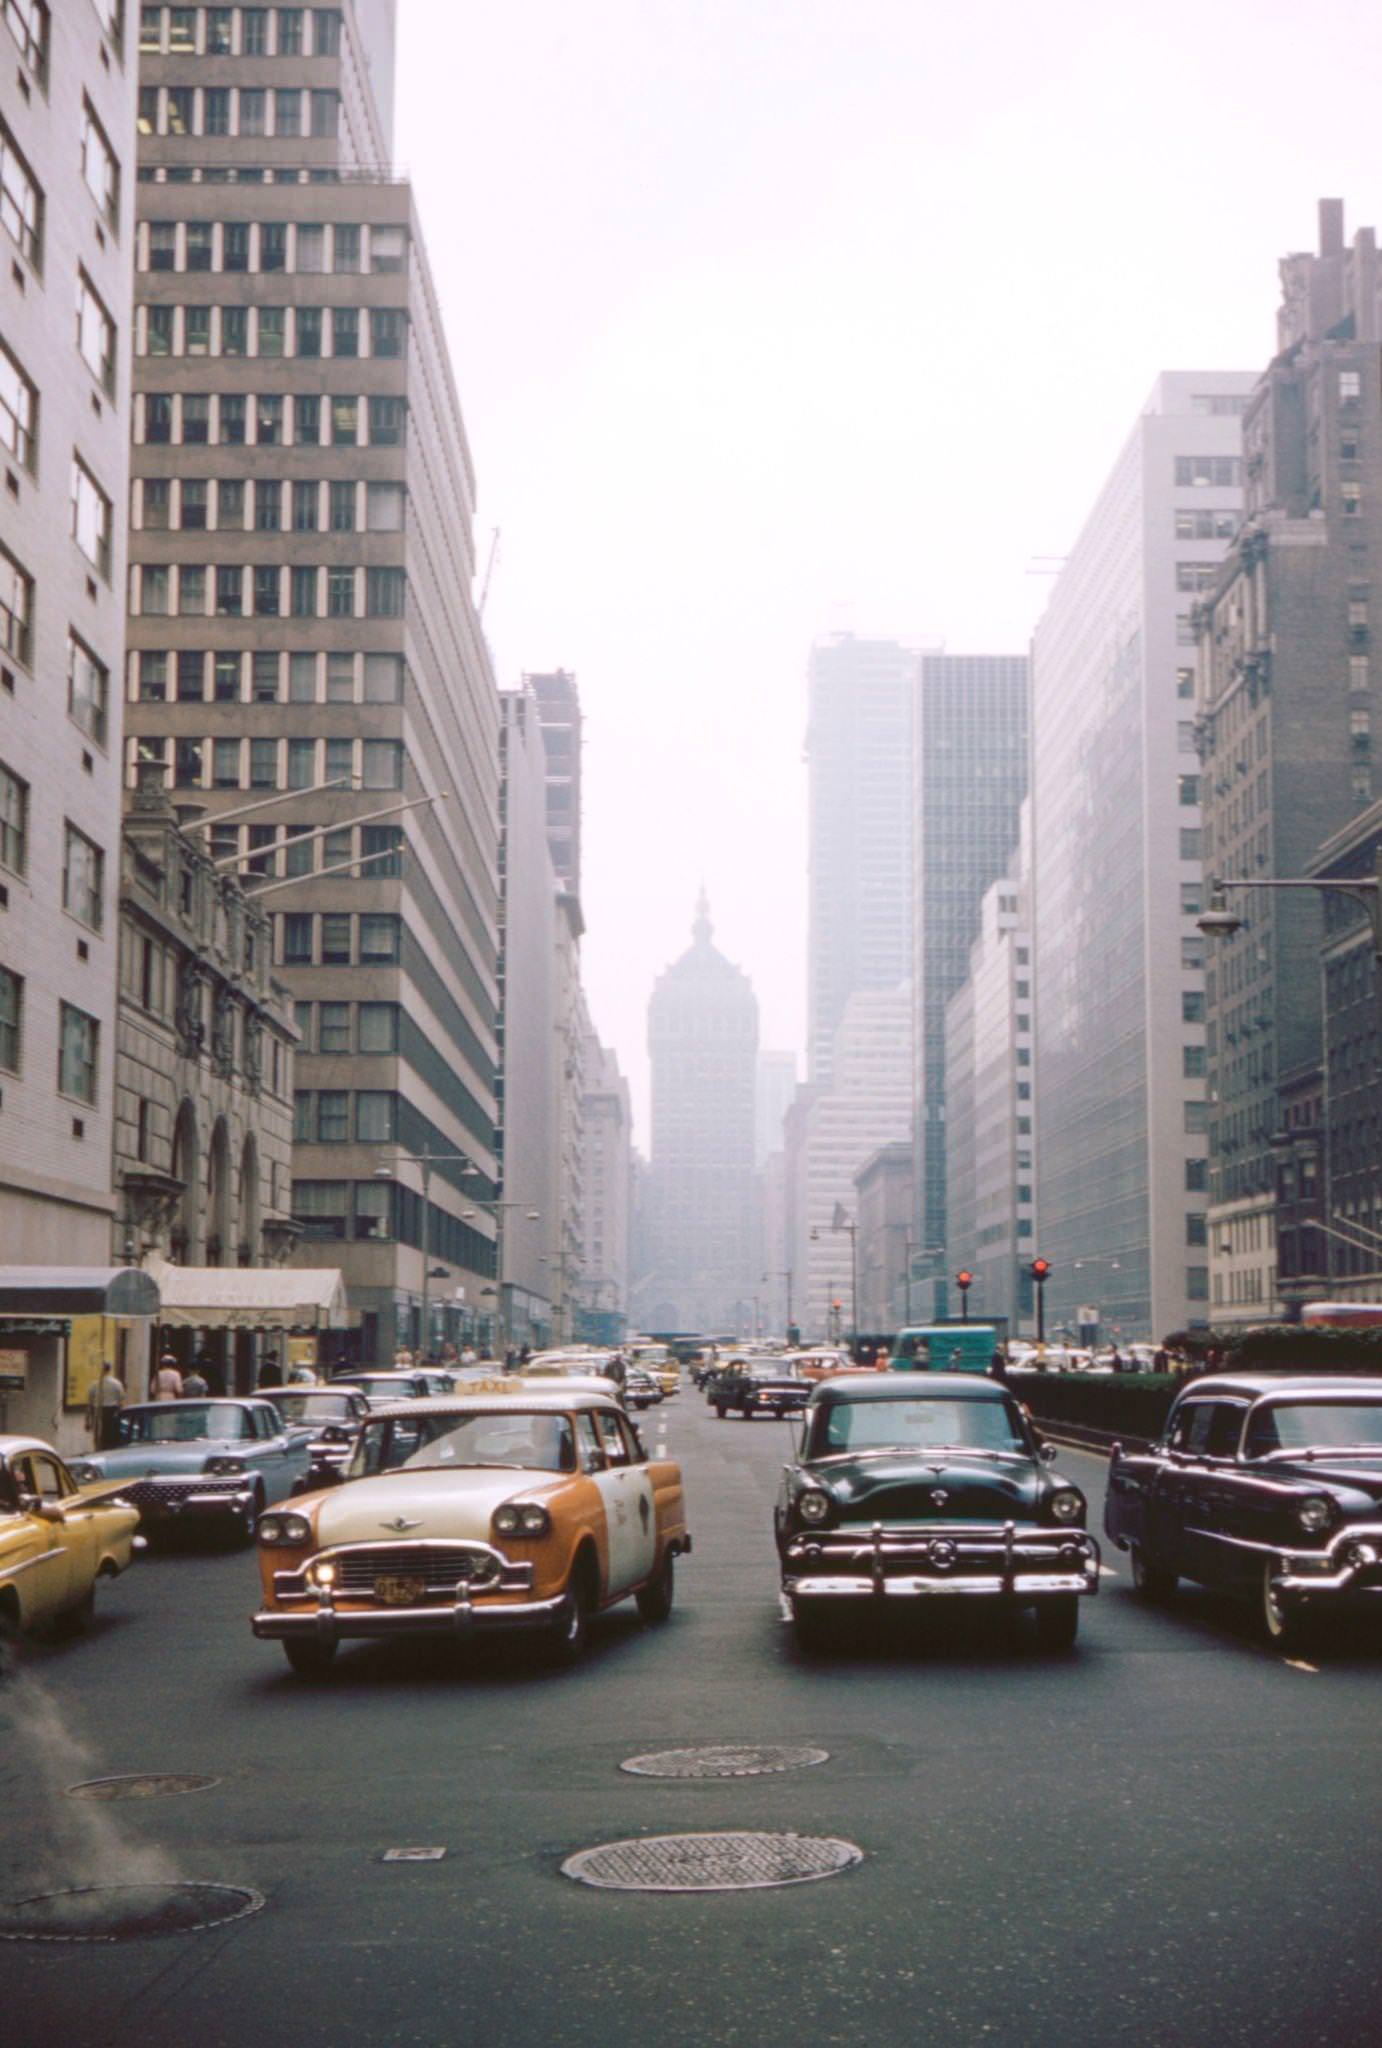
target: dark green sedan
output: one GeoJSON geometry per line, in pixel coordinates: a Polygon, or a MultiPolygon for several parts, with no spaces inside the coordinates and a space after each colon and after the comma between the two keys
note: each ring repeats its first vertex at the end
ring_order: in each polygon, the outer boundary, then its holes
{"type": "Polygon", "coordinates": [[[1069,1649],[1077,1636],[1080,1598],[1098,1591],[1099,1548],[1087,1531],[1084,1493],[1049,1468],[1053,1453],[1040,1447],[1017,1401],[1002,1385],[972,1375],[893,1372],[821,1382],[805,1412],[799,1458],[786,1468],[774,1516],[783,1583],[799,1639],[808,1647],[827,1641],[840,1618],[852,1611],[886,1611],[939,1598],[1034,1611],[1039,1643],[1050,1650],[1069,1649]]]}

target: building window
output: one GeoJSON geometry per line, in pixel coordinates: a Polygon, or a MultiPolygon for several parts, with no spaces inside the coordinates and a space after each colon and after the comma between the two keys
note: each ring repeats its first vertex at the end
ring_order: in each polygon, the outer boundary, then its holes
{"type": "Polygon", "coordinates": [[[316,1139],[321,1143],[336,1143],[349,1141],[349,1092],[344,1090],[320,1090],[317,1095],[316,1139]]]}
{"type": "Polygon", "coordinates": [[[32,473],[35,469],[37,412],[37,392],[12,355],[0,343],[0,444],[10,452],[19,464],[32,473]]]}
{"type": "Polygon", "coordinates": [[[106,392],[113,395],[115,386],[116,341],[114,322],[84,272],[79,271],[76,301],[76,342],[81,357],[106,392]]]}
{"type": "Polygon", "coordinates": [[[1174,482],[1177,487],[1238,487],[1241,483],[1242,462],[1240,458],[1205,454],[1188,455],[1174,458],[1174,482]]]}
{"type": "Polygon", "coordinates": [[[295,266],[299,272],[320,273],[325,271],[325,227],[318,225],[304,225],[297,226],[295,266]]]}
{"type": "Polygon", "coordinates": [[[1179,667],[1176,671],[1176,692],[1178,700],[1193,700],[1195,693],[1195,671],[1193,667],[1179,667]]]}
{"type": "Polygon", "coordinates": [[[139,670],[138,693],[140,701],[161,702],[166,701],[167,689],[167,653],[163,651],[145,650],[139,654],[139,670]]]}
{"type": "Polygon", "coordinates": [[[41,266],[42,250],[43,196],[6,127],[0,121],[0,222],[35,269],[41,266]]]}
{"type": "MultiPolygon", "coordinates": [[[[332,308],[332,354],[338,358],[353,358],[359,355],[359,314],[357,308],[332,308]]],[[[341,231],[337,230],[338,238],[341,231]]]]}
{"type": "Polygon", "coordinates": [[[1370,674],[1369,657],[1365,655],[1349,656],[1349,690],[1355,693],[1368,691],[1370,687],[1370,674]]]}
{"type": "Polygon", "coordinates": [[[24,981],[21,976],[0,964],[0,1070],[15,1073],[20,1072],[21,1060],[22,1013],[24,981]]]}
{"type": "Polygon", "coordinates": [[[212,787],[219,789],[238,788],[240,783],[240,742],[235,739],[216,738],[213,742],[212,755],[212,787]]]}
{"type": "Polygon", "coordinates": [[[210,437],[210,412],[211,402],[209,394],[184,394],[181,401],[181,440],[184,445],[208,445],[210,437]]]}
{"type": "Polygon", "coordinates": [[[1361,396],[1361,373],[1356,370],[1340,370],[1338,380],[1338,391],[1340,400],[1347,403],[1357,401],[1361,396]]]}
{"type": "Polygon", "coordinates": [[[401,531],[404,524],[404,487],[398,483],[371,484],[367,486],[366,501],[367,509],[366,530],[392,532],[401,531]]]}
{"type": "Polygon", "coordinates": [[[401,656],[367,653],[364,658],[363,700],[368,703],[391,703],[401,701],[402,695],[403,664],[401,656]]]}
{"type": "Polygon", "coordinates": [[[1185,1161],[1184,1171],[1185,1187],[1187,1192],[1206,1192],[1208,1185],[1208,1162],[1204,1159],[1190,1159],[1185,1161]]]}
{"type": "Polygon", "coordinates": [[[1204,992],[1200,990],[1182,990],[1181,1001],[1182,1021],[1190,1023],[1200,1023],[1205,1020],[1206,1008],[1206,1000],[1204,992]]]}
{"type": "Polygon", "coordinates": [[[321,439],[321,398],[316,395],[301,395],[294,398],[294,441],[296,445],[318,446],[321,439]]]}
{"type": "Polygon", "coordinates": [[[260,225],[259,266],[261,272],[281,272],[287,268],[287,224],[279,222],[265,222],[260,225]]]}
{"type": "Polygon", "coordinates": [[[375,274],[402,273],[406,263],[406,233],[402,227],[375,226],[371,231],[370,246],[371,268],[375,274]]]}
{"type": "Polygon", "coordinates": [[[203,779],[203,742],[198,739],[176,739],[174,747],[174,786],[180,788],[201,787],[203,779]]]}
{"type": "Polygon", "coordinates": [[[109,671],[74,633],[68,632],[68,712],[75,724],[99,746],[104,747],[106,742],[109,692],[109,671]]]}
{"type": "Polygon", "coordinates": [[[299,88],[277,89],[275,95],[275,135],[280,138],[300,136],[302,126],[302,96],[299,88]]]}
{"type": "Polygon", "coordinates": [[[177,137],[188,137],[194,129],[194,93],[190,87],[170,87],[165,88],[165,133],[177,137]]]}
{"type": "Polygon", "coordinates": [[[366,740],[362,742],[362,788],[384,790],[401,788],[403,750],[401,742],[366,740]]]}
{"type": "Polygon", "coordinates": [[[1199,935],[1185,935],[1181,941],[1181,964],[1183,969],[1190,971],[1202,970],[1204,966],[1204,938],[1199,935]]]}
{"type": "Polygon", "coordinates": [[[366,914],[360,917],[360,964],[385,964],[398,962],[400,939],[398,918],[392,915],[366,914]]]}
{"type": "Polygon", "coordinates": [[[216,568],[216,587],[215,608],[217,616],[236,617],[243,615],[243,577],[240,565],[223,565],[216,568]]]}
{"type": "Polygon", "coordinates": [[[295,349],[298,357],[308,359],[320,358],[322,351],[322,310],[318,307],[301,307],[297,309],[295,323],[295,349]]]}
{"type": "Polygon", "coordinates": [[[203,356],[211,354],[211,309],[209,305],[197,305],[189,304],[183,308],[184,326],[183,349],[187,356],[203,356]]]}
{"type": "Polygon", "coordinates": [[[1187,1298],[1192,1301],[1206,1301],[1208,1297],[1208,1268],[1203,1266],[1186,1267],[1186,1290],[1187,1298]]]}
{"type": "Polygon", "coordinates": [[[302,737],[290,737],[287,743],[287,777],[286,786],[290,789],[306,789],[311,787],[315,779],[315,760],[316,744],[313,739],[302,737]]]}
{"type": "Polygon", "coordinates": [[[354,397],[332,397],[331,402],[331,445],[355,445],[358,439],[358,399],[354,397]]]}
{"type": "Polygon", "coordinates": [[[1188,1212],[1185,1217],[1185,1243],[1187,1247],[1199,1247],[1207,1244],[1207,1217],[1201,1212],[1188,1212]]]}
{"type": "Polygon", "coordinates": [[[1180,805],[1188,807],[1197,805],[1200,801],[1199,778],[1198,774],[1183,774],[1178,777],[1178,800],[1180,805]]]}
{"type": "Polygon", "coordinates": [[[49,42],[49,10],[45,0],[5,0],[0,9],[6,25],[17,42],[22,59],[42,86],[46,84],[49,42]]]}
{"type": "Polygon", "coordinates": [[[278,787],[278,744],[276,738],[258,737],[250,740],[250,788],[274,788],[278,787]]]}
{"type": "Polygon", "coordinates": [[[246,425],[247,411],[245,396],[222,393],[219,400],[219,440],[222,445],[243,445],[246,440],[246,425]]]}
{"type": "Polygon", "coordinates": [[[1211,588],[1219,573],[1219,564],[1205,561],[1181,560],[1175,564],[1175,587],[1178,593],[1199,593],[1211,588]]]}
{"type": "Polygon", "coordinates": [[[400,358],[404,355],[405,315],[400,309],[372,308],[370,314],[370,343],[372,356],[384,358],[400,358]]]}
{"type": "Polygon", "coordinates": [[[350,1004],[343,1002],[323,1002],[319,1007],[319,1051],[323,1054],[348,1054],[351,1050],[350,1027],[350,1004]]]}
{"type": "Polygon", "coordinates": [[[1197,827],[1181,827],[1179,835],[1180,860],[1198,862],[1202,857],[1202,830],[1197,827]]]}
{"type": "Polygon", "coordinates": [[[281,357],[285,351],[286,323],[286,308],[262,306],[258,309],[257,330],[257,351],[260,357],[281,357]]]}
{"type": "Polygon", "coordinates": [[[240,698],[241,666],[239,653],[227,650],[218,650],[213,655],[213,700],[217,702],[238,702],[240,698]]]}
{"type": "Polygon", "coordinates": [[[347,618],[354,616],[355,604],[355,569],[331,567],[327,571],[327,616],[335,618],[347,618]]]}
{"type": "Polygon", "coordinates": [[[397,1097],[392,1091],[357,1091],[355,1099],[355,1134],[357,1142],[366,1143],[392,1142],[397,1136],[397,1097]]]}
{"type": "Polygon", "coordinates": [[[1358,517],[1361,511],[1361,486],[1354,482],[1344,482],[1340,487],[1342,513],[1346,517],[1358,517]]]}
{"type": "Polygon", "coordinates": [[[1202,909],[1202,888],[1199,882],[1181,883],[1180,894],[1180,907],[1182,915],[1199,917],[1202,909]]]}
{"type": "Polygon", "coordinates": [[[266,92],[261,89],[249,89],[241,87],[239,91],[239,117],[238,132],[241,137],[263,137],[266,132],[266,92]]]}
{"type": "Polygon", "coordinates": [[[81,174],[84,182],[112,228],[118,227],[120,171],[118,161],[89,102],[84,99],[80,152],[81,174]]]}
{"type": "Polygon", "coordinates": [[[260,532],[275,532],[281,529],[281,514],[282,487],[278,479],[265,480],[261,479],[254,482],[254,528],[260,532]]]}
{"type": "Polygon", "coordinates": [[[338,532],[355,530],[356,521],[356,487],[354,481],[346,482],[334,481],[329,484],[328,521],[330,530],[338,532]]]}
{"type": "Polygon", "coordinates": [[[97,1096],[99,1025],[96,1019],[72,1005],[60,1002],[60,1036],[58,1070],[58,1088],[60,1093],[94,1106],[97,1096]]]}
{"type": "Polygon", "coordinates": [[[231,132],[231,96],[228,88],[209,88],[203,92],[203,134],[214,137],[228,137],[231,132]]]}
{"type": "Polygon", "coordinates": [[[259,446],[278,445],[282,438],[283,414],[283,400],[281,396],[260,394],[255,401],[256,441],[259,446]]]}
{"type": "Polygon", "coordinates": [[[366,572],[366,615],[370,617],[402,617],[405,609],[406,580],[404,570],[396,568],[368,568],[366,572]]]}
{"type": "Polygon", "coordinates": [[[27,667],[31,657],[33,598],[33,581],[15,558],[0,544],[0,650],[27,667]]]}
{"type": "Polygon", "coordinates": [[[292,703],[314,702],[316,698],[316,655],[309,653],[294,653],[289,656],[289,677],[288,700],[292,703]]]}
{"type": "MultiPolygon", "coordinates": [[[[208,525],[208,482],[203,479],[185,479],[180,486],[179,524],[182,529],[188,531],[205,531],[208,525]]],[[[145,491],[147,500],[148,484],[146,480],[145,491]]]]}
{"type": "Polygon", "coordinates": [[[386,1054],[396,1052],[398,1044],[397,1023],[398,1012],[395,1004],[365,1002],[358,1006],[358,1049],[360,1053],[386,1054]]]}
{"type": "Polygon", "coordinates": [[[281,956],[283,965],[297,965],[310,964],[312,959],[312,917],[310,913],[286,913],[281,920],[281,956]]]}
{"type": "Polygon", "coordinates": [[[369,400],[369,438],[372,446],[402,446],[405,433],[405,400],[399,397],[374,397],[369,400]]]}
{"type": "Polygon", "coordinates": [[[303,9],[299,7],[279,7],[277,22],[277,53],[280,57],[288,55],[298,56],[304,53],[303,24],[303,9]]]}
{"type": "Polygon", "coordinates": [[[301,1225],[304,1239],[316,1241],[345,1238],[349,1185],[346,1181],[317,1181],[295,1180],[292,1185],[292,1212],[294,1220],[301,1225]]]}
{"type": "Polygon", "coordinates": [[[275,650],[258,650],[253,653],[251,669],[251,701],[258,703],[277,702],[279,694],[279,656],[275,650]]]}
{"type": "Polygon", "coordinates": [[[298,482],[292,484],[292,527],[295,532],[308,532],[317,530],[318,516],[318,485],[314,482],[298,482]]]}
{"type": "Polygon", "coordinates": [[[1182,1069],[1184,1078],[1201,1078],[1206,1074],[1207,1066],[1206,1048],[1202,1045],[1185,1045],[1182,1049],[1182,1069]]]}
{"type": "Polygon", "coordinates": [[[79,459],[74,459],[71,471],[70,502],[72,535],[84,555],[104,577],[109,577],[110,564],[112,509],[111,502],[79,459]]]}
{"type": "Polygon", "coordinates": [[[351,961],[351,918],[345,913],[323,914],[320,958],[323,965],[349,965],[351,961]]]}
{"type": "Polygon", "coordinates": [[[354,657],[350,652],[332,651],[326,656],[326,702],[354,702],[354,657]]]}
{"type": "Polygon", "coordinates": [[[296,617],[316,616],[318,572],[314,566],[294,566],[290,572],[290,598],[291,614],[296,617]]]}
{"type": "Polygon", "coordinates": [[[29,798],[29,786],[0,761],[0,865],[16,874],[24,875],[27,865],[29,798]]]}

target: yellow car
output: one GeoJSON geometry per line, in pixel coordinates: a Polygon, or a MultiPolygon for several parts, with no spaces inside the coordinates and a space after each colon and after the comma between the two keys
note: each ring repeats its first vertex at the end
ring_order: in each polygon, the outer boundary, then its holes
{"type": "Polygon", "coordinates": [[[306,1495],[259,1518],[258,1534],[263,1600],[251,1623],[256,1637],[281,1641],[289,1663],[303,1677],[321,1676],[342,1640],[428,1635],[457,1638],[516,1628],[543,1634],[556,1662],[573,1663],[585,1647],[590,1618],[598,1611],[633,1596],[645,1621],[659,1623],[672,1611],[674,1559],[691,1548],[678,1465],[648,1460],[626,1415],[613,1395],[568,1380],[531,1382],[375,1410],[365,1421],[341,1486],[306,1495]]]}
{"type": "Polygon", "coordinates": [[[96,1580],[116,1576],[129,1566],[134,1550],[139,1511],[114,1497],[110,1482],[80,1488],[63,1460],[40,1438],[0,1435],[0,1635],[43,1625],[65,1633],[81,1633],[92,1618],[96,1580]]]}

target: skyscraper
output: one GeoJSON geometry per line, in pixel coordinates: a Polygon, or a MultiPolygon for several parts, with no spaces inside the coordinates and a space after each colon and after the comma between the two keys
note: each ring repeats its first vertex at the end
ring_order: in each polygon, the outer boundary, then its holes
{"type": "Polygon", "coordinates": [[[1053,1264],[1046,1303],[1049,1320],[1073,1322],[1077,1306],[1096,1307],[1105,1330],[1128,1339],[1162,1335],[1206,1316],[1204,941],[1194,925],[1201,906],[1200,774],[1195,751],[1192,606],[1214,581],[1241,514],[1240,416],[1253,380],[1237,372],[1163,374],[1145,405],[1056,582],[1033,641],[1033,943],[1036,989],[1037,1221],[1041,1253],[1053,1264]]]}
{"type": "Polygon", "coordinates": [[[658,978],[648,1006],[652,1128],[650,1179],[652,1274],[644,1295],[657,1326],[731,1333],[746,1326],[759,1276],[754,1270],[755,1081],[758,1046],[758,1004],[748,977],[713,945],[709,907],[702,892],[693,926],[693,945],[658,978]]]}
{"type": "Polygon", "coordinates": [[[524,674],[523,685],[536,699],[547,761],[546,796],[549,844],[553,867],[562,888],[579,897],[581,885],[581,795],[582,717],[576,676],[560,670],[548,673],[524,674]]]}
{"type": "MultiPolygon", "coordinates": [[[[979,933],[982,899],[991,884],[1006,873],[1017,845],[1020,808],[1028,786],[1029,670],[1026,656],[924,654],[920,661],[913,726],[912,813],[914,956],[913,998],[917,1160],[916,1187],[920,1244],[927,1252],[947,1248],[945,1088],[946,1007],[968,974],[970,948],[979,933]]],[[[931,1306],[938,1312],[946,1306],[945,1280],[937,1274],[931,1306]]],[[[915,1298],[919,1313],[926,1307],[923,1288],[915,1298]]]]}
{"type": "Polygon", "coordinates": [[[300,1043],[292,1204],[310,1261],[341,1263],[367,1355],[468,1330],[493,1278],[496,1023],[497,697],[472,605],[474,476],[411,189],[391,176],[376,86],[390,77],[392,6],[381,0],[336,7],[142,7],[129,710],[134,772],[161,778],[184,804],[204,806],[213,857],[261,879],[276,925],[276,962],[296,998],[300,1043]],[[418,1327],[424,1267],[442,1266],[430,1289],[434,1329],[418,1327]]]}
{"type": "MultiPolygon", "coordinates": [[[[1320,847],[1375,797],[1378,670],[1371,637],[1382,599],[1382,276],[1373,229],[1361,229],[1346,247],[1342,201],[1319,205],[1319,251],[1284,258],[1277,355],[1256,385],[1241,421],[1245,474],[1243,528],[1202,611],[1199,676],[1206,872],[1226,876],[1304,876],[1320,847]]],[[[1321,1061],[1321,899],[1310,889],[1245,891],[1229,901],[1244,920],[1236,935],[1215,942],[1206,966],[1210,1092],[1210,1244],[1215,1324],[1261,1319],[1276,1308],[1274,1221],[1279,1090],[1321,1061]]]]}
{"type": "Polygon", "coordinates": [[[809,713],[806,749],[809,783],[808,1082],[830,1084],[835,1035],[850,996],[859,990],[896,988],[912,974],[911,780],[909,761],[917,652],[892,641],[866,641],[845,633],[820,641],[812,648],[808,674],[809,713]]]}
{"type": "MultiPolygon", "coordinates": [[[[123,639],[129,455],[128,345],[133,231],[135,74],[127,9],[108,0],[96,4],[0,7],[0,639],[0,1255],[8,1262],[107,1264],[110,1245],[120,842],[120,656],[123,639]]],[[[61,1413],[61,1397],[45,1384],[40,1414],[61,1413]]]]}

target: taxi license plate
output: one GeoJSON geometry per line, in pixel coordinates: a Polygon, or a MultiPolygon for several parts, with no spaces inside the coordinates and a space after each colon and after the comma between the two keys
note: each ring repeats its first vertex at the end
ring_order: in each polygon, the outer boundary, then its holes
{"type": "Polygon", "coordinates": [[[383,1604],[391,1606],[404,1606],[418,1603],[424,1595],[425,1581],[421,1576],[389,1575],[376,1578],[374,1585],[375,1596],[383,1604]]]}

